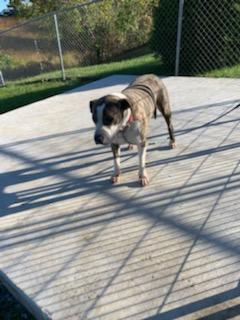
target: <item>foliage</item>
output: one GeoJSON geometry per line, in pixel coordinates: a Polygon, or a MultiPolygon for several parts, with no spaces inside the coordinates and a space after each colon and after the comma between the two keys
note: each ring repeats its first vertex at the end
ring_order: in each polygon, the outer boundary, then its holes
{"type": "Polygon", "coordinates": [[[204,9],[201,5],[201,10],[197,10],[197,6],[194,6],[193,0],[186,1],[183,35],[182,48],[181,56],[182,64],[179,66],[184,74],[188,74],[200,69],[204,71],[226,67],[240,63],[240,42],[239,38],[240,30],[240,10],[235,6],[240,4],[240,0],[221,0],[217,6],[215,0],[208,0],[204,5],[204,9]],[[186,30],[192,31],[188,36],[186,30]],[[207,32],[202,32],[204,28],[207,32]]]}
{"type": "MultiPolygon", "coordinates": [[[[67,49],[75,50],[81,60],[79,63],[84,64],[84,59],[91,63],[97,63],[106,61],[117,56],[123,52],[143,45],[147,43],[152,26],[152,12],[153,8],[158,2],[158,0],[106,0],[80,7],[71,8],[71,6],[88,2],[87,0],[72,0],[68,1],[64,0],[30,0],[26,2],[22,0],[11,0],[11,3],[21,17],[26,18],[37,16],[45,13],[64,8],[70,9],[57,11],[60,32],[63,46],[66,48],[65,53],[67,49]]],[[[44,17],[39,22],[38,29],[43,35],[44,30],[54,30],[52,24],[53,19],[44,17]]],[[[46,35],[52,37],[52,41],[55,41],[55,37],[54,32],[45,32],[46,35]]]]}
{"type": "Polygon", "coordinates": [[[43,0],[10,0],[10,6],[14,8],[17,13],[18,16],[22,18],[29,18],[39,16],[48,13],[52,11],[55,11],[60,9],[66,7],[80,3],[81,3],[85,0],[47,0],[49,1],[43,0]]]}
{"type": "Polygon", "coordinates": [[[2,70],[8,67],[11,67],[12,61],[11,57],[8,54],[0,53],[0,71],[2,68],[2,70]]]}
{"type": "MultiPolygon", "coordinates": [[[[184,12],[182,36],[181,49],[180,70],[181,74],[193,74],[199,71],[203,72],[213,69],[222,68],[240,63],[240,0],[210,0],[206,1],[186,0],[184,7],[184,12]]],[[[164,62],[174,71],[174,60],[176,48],[177,23],[178,11],[178,0],[161,0],[154,16],[154,29],[151,39],[151,46],[155,52],[161,55],[164,62]]]]}
{"type": "Polygon", "coordinates": [[[153,29],[152,34],[150,40],[150,46],[157,54],[161,56],[163,62],[169,70],[173,73],[175,65],[175,56],[177,36],[178,9],[179,0],[171,0],[173,1],[165,0],[160,0],[158,7],[154,8],[153,19],[153,29]]]}
{"type": "Polygon", "coordinates": [[[77,44],[79,50],[89,47],[92,55],[94,52],[93,62],[102,62],[110,59],[120,53],[145,44],[148,40],[152,25],[152,9],[158,0],[151,0],[147,1],[143,0],[107,0],[84,7],[59,14],[60,19],[65,20],[60,24],[63,37],[69,41],[70,46],[77,44]],[[83,48],[79,47],[79,40],[74,39],[74,34],[79,39],[83,39],[83,48]]]}

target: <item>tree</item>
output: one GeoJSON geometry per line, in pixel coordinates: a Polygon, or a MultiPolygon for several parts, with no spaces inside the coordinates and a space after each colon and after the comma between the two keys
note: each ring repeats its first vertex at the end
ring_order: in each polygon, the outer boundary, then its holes
{"type": "MultiPolygon", "coordinates": [[[[58,10],[66,7],[71,8],[71,6],[88,2],[88,0],[30,0],[26,2],[19,0],[11,0],[11,3],[17,11],[19,16],[26,18],[37,16],[54,11],[58,11],[57,14],[59,30],[62,40],[63,51],[66,53],[68,51],[70,55],[89,62],[94,63],[98,63],[107,61],[129,50],[137,48],[147,44],[152,26],[152,10],[159,0],[104,0],[84,6],[78,6],[69,10],[58,10]]],[[[47,39],[55,39],[55,35],[53,25],[53,19],[50,15],[39,20],[35,23],[31,24],[31,30],[35,29],[36,34],[40,34],[47,39]]],[[[85,61],[80,61],[83,65],[85,61]]]]}
{"type": "Polygon", "coordinates": [[[59,19],[60,31],[68,47],[75,48],[80,52],[87,48],[92,56],[92,61],[97,63],[106,61],[128,50],[140,47],[148,42],[152,24],[152,12],[154,4],[159,0],[104,0],[78,9],[67,11],[63,11],[58,14],[59,19]]]}
{"type": "Polygon", "coordinates": [[[69,7],[74,5],[83,3],[85,1],[83,0],[10,0],[10,6],[14,8],[17,13],[18,16],[23,18],[27,18],[39,16],[48,13],[52,11],[55,11],[65,7],[69,7]]]}

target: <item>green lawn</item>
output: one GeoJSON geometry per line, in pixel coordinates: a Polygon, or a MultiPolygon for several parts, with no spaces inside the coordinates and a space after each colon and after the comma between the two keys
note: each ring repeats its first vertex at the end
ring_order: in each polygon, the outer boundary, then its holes
{"type": "Polygon", "coordinates": [[[0,114],[17,108],[24,105],[55,95],[67,90],[75,87],[82,84],[82,82],[78,80],[71,80],[64,82],[57,80],[51,81],[31,83],[30,82],[25,84],[19,83],[12,83],[5,87],[0,89],[0,114]]]}
{"type": "Polygon", "coordinates": [[[52,96],[73,88],[103,77],[114,74],[140,74],[153,72],[159,74],[167,73],[162,66],[161,62],[151,54],[147,54],[139,57],[116,62],[105,64],[76,68],[67,69],[66,73],[67,77],[66,81],[59,80],[60,76],[60,72],[52,72],[45,75],[46,79],[51,79],[47,81],[42,81],[40,76],[30,78],[26,81],[9,82],[6,87],[0,88],[0,113],[6,112],[27,104],[52,96]]]}
{"type": "Polygon", "coordinates": [[[233,78],[240,78],[240,64],[235,66],[229,67],[228,67],[216,70],[209,71],[203,74],[203,76],[210,77],[216,77],[233,78]]]}
{"type": "MultiPolygon", "coordinates": [[[[146,54],[135,58],[127,59],[122,61],[114,62],[107,64],[96,65],[77,68],[71,68],[66,70],[67,80],[64,82],[60,80],[60,75],[59,71],[45,74],[45,78],[49,81],[42,81],[42,76],[30,78],[28,80],[8,83],[6,87],[0,88],[0,113],[3,113],[33,102],[52,96],[73,88],[103,77],[114,74],[133,74],[135,75],[147,73],[154,73],[160,75],[166,75],[171,74],[164,67],[159,58],[157,58],[152,54],[146,54]]],[[[240,65],[237,66],[204,73],[200,76],[217,77],[223,77],[240,78],[240,65]]]]}

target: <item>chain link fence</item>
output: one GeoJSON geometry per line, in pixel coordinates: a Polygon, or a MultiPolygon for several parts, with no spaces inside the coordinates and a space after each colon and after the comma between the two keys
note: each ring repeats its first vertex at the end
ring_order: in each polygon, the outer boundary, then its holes
{"type": "Polygon", "coordinates": [[[35,79],[43,79],[47,80],[53,77],[61,77],[64,79],[70,77],[79,77],[84,76],[84,72],[80,75],[79,67],[93,66],[92,72],[104,63],[108,63],[112,61],[122,60],[128,57],[133,57],[142,53],[151,52],[147,46],[152,28],[152,10],[154,3],[157,4],[158,0],[133,0],[129,1],[123,0],[117,1],[107,0],[99,1],[95,0],[87,4],[81,5],[66,10],[61,10],[22,24],[11,29],[0,33],[0,69],[6,81],[26,79],[35,76],[39,76],[35,79]]]}
{"type": "Polygon", "coordinates": [[[145,0],[104,0],[100,1],[95,0],[87,4],[81,5],[65,10],[58,11],[27,22],[0,33],[0,69],[2,76],[0,81],[20,80],[35,76],[39,79],[49,79],[53,77],[59,77],[63,78],[84,76],[84,67],[93,66],[92,72],[104,63],[120,60],[148,53],[153,53],[160,58],[159,63],[163,66],[162,70],[167,74],[198,75],[210,70],[240,65],[240,0],[145,0]]]}
{"type": "Polygon", "coordinates": [[[32,76],[44,74],[44,73],[55,70],[59,70],[59,60],[56,36],[54,25],[54,20],[52,16],[47,16],[42,19],[38,19],[21,25],[4,32],[0,36],[0,65],[5,81],[24,79],[32,76]]]}
{"type": "Polygon", "coordinates": [[[184,6],[182,32],[180,59],[179,71],[180,69],[181,74],[199,74],[217,69],[228,68],[240,64],[240,0],[186,0],[184,6]]]}
{"type": "Polygon", "coordinates": [[[238,66],[240,70],[240,0],[164,0],[160,0],[159,6],[155,10],[152,39],[152,49],[162,56],[163,63],[168,67],[172,74],[189,75],[201,75],[213,70],[238,66]]]}

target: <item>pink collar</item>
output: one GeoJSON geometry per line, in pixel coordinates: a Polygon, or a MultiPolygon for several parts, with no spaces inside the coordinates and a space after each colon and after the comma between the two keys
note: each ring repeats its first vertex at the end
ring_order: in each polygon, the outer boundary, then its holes
{"type": "Polygon", "coordinates": [[[127,120],[127,124],[128,124],[132,123],[134,120],[134,118],[131,111],[128,121],[127,120]]]}

